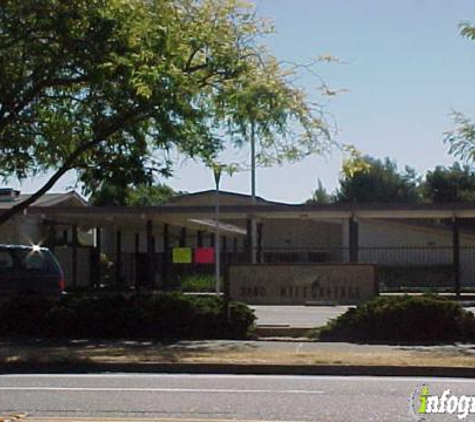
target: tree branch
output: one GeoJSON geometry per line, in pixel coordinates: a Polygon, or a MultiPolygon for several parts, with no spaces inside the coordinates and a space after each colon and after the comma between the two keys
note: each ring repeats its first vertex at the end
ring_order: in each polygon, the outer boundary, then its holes
{"type": "Polygon", "coordinates": [[[81,155],[93,148],[123,127],[125,122],[137,118],[143,117],[142,112],[142,107],[131,111],[124,115],[116,116],[108,127],[99,132],[92,140],[81,145],[67,157],[65,161],[42,187],[27,199],[17,204],[11,208],[0,214],[0,227],[15,215],[24,211],[52,188],[57,181],[68,171],[74,168],[74,164],[81,155]]]}
{"type": "Polygon", "coordinates": [[[15,215],[24,211],[52,188],[57,181],[68,171],[72,169],[74,162],[85,152],[103,140],[96,138],[77,148],[67,159],[64,163],[51,177],[41,188],[28,198],[2,213],[0,216],[0,227],[15,215]]]}
{"type": "Polygon", "coordinates": [[[79,83],[87,82],[87,77],[83,75],[76,78],[60,78],[48,79],[31,88],[16,105],[12,107],[7,107],[4,111],[4,104],[2,104],[2,113],[8,112],[7,116],[0,119],[0,133],[22,112],[44,89],[62,86],[70,86],[79,83]]]}

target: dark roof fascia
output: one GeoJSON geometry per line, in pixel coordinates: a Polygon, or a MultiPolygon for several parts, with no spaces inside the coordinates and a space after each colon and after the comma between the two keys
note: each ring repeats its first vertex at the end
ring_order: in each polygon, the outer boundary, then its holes
{"type": "MultiPolygon", "coordinates": [[[[46,207],[36,206],[28,210],[28,213],[38,214],[50,211],[57,212],[70,212],[86,214],[114,214],[118,213],[129,214],[142,214],[153,213],[174,214],[207,213],[214,212],[216,206],[212,205],[191,205],[187,206],[177,205],[162,205],[158,206],[104,206],[74,207],[54,206],[46,207]]],[[[229,212],[241,213],[242,212],[268,212],[289,211],[296,210],[286,205],[277,205],[257,204],[253,205],[243,204],[236,204],[234,205],[220,205],[220,211],[224,213],[229,212]]]]}
{"type": "MultiPolygon", "coordinates": [[[[347,204],[244,204],[220,205],[220,211],[224,213],[283,212],[346,212],[369,211],[454,211],[472,210],[475,211],[475,203],[418,204],[376,204],[351,203],[347,204]]],[[[187,206],[177,205],[143,206],[100,206],[78,207],[56,206],[43,207],[39,205],[28,209],[28,213],[61,212],[71,212],[81,214],[112,214],[121,213],[125,214],[156,213],[170,214],[209,213],[215,209],[214,205],[191,205],[187,206]]]]}
{"type": "Polygon", "coordinates": [[[467,203],[454,202],[450,203],[432,203],[420,204],[398,203],[354,203],[332,204],[299,204],[300,209],[306,211],[386,211],[440,211],[475,210],[475,203],[467,203]]]}

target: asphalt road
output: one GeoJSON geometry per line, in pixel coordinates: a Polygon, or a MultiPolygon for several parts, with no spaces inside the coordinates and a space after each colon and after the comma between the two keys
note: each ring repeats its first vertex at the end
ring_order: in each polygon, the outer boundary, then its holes
{"type": "MultiPolygon", "coordinates": [[[[160,375],[122,375],[103,374],[95,375],[0,375],[0,414],[26,411],[33,417],[75,416],[99,418],[103,417],[140,418],[174,418],[263,420],[328,422],[377,421],[408,421],[415,420],[409,413],[410,398],[416,387],[424,382],[429,385],[431,393],[441,394],[444,389],[450,388],[454,393],[470,395],[475,393],[475,380],[453,379],[432,379],[369,377],[306,377],[272,376],[160,375]]],[[[458,421],[456,415],[445,415],[433,420],[458,421]]]]}

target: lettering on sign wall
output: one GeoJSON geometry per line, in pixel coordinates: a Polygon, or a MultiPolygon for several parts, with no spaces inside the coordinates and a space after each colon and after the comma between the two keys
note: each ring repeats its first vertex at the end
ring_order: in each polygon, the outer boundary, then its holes
{"type": "Polygon", "coordinates": [[[258,304],[303,304],[309,301],[329,301],[337,303],[356,303],[370,298],[376,294],[375,274],[374,267],[370,265],[355,265],[348,264],[336,266],[284,265],[230,266],[230,290],[232,298],[258,304]]]}

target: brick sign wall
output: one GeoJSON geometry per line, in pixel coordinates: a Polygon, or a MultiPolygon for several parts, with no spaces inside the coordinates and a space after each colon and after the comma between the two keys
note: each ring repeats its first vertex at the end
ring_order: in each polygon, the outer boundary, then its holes
{"type": "Polygon", "coordinates": [[[275,265],[262,264],[258,265],[230,265],[229,270],[229,291],[231,299],[245,302],[251,304],[274,305],[302,305],[308,302],[316,302],[342,304],[355,304],[369,299],[377,295],[377,286],[375,269],[374,265],[358,264],[351,264],[329,265],[323,264],[295,265],[275,265]]]}

